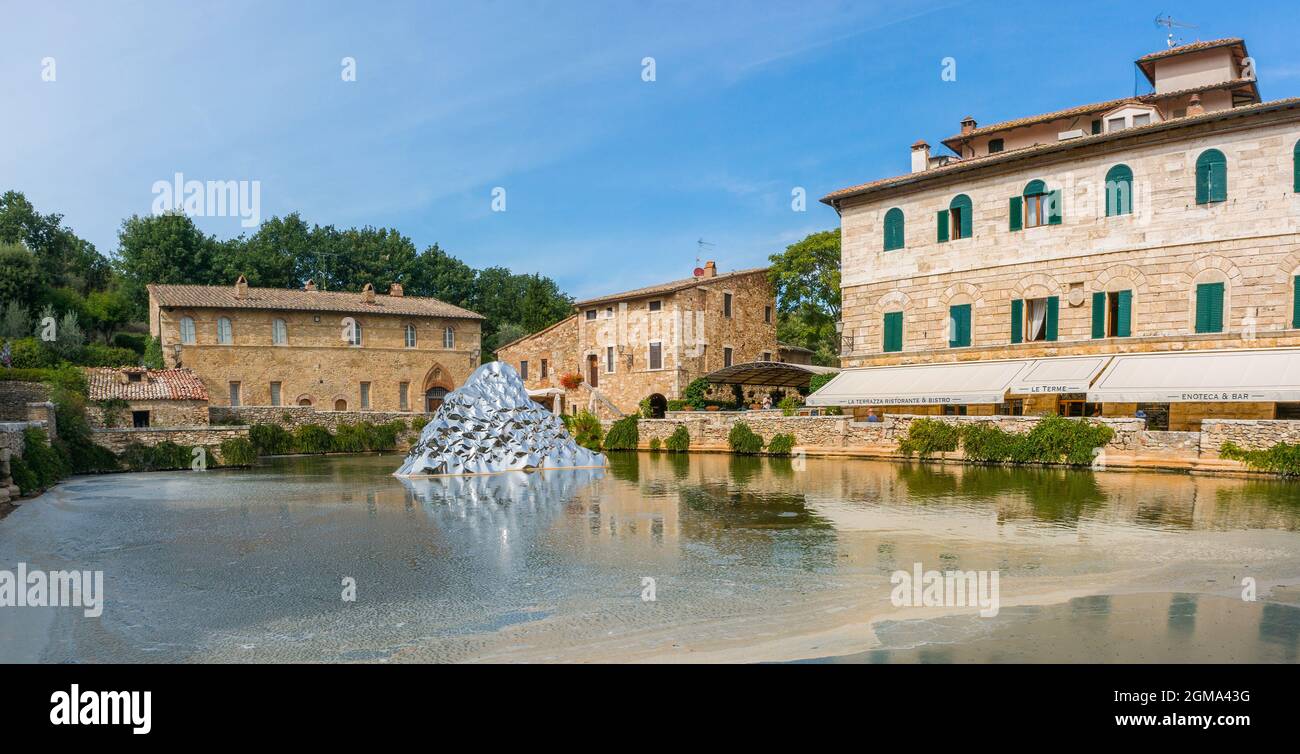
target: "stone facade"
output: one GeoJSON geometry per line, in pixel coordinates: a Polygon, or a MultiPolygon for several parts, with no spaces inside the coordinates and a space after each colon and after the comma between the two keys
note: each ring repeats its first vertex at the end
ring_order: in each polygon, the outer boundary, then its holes
{"type": "Polygon", "coordinates": [[[128,407],[116,412],[116,416],[106,416],[102,405],[89,402],[86,406],[86,417],[92,428],[132,428],[133,411],[145,411],[149,413],[149,426],[159,428],[194,427],[207,425],[208,421],[208,405],[206,401],[140,400],[128,401],[128,407]]]}
{"type": "Polygon", "coordinates": [[[565,403],[569,410],[591,407],[604,416],[636,413],[641,400],[654,395],[665,401],[679,398],[692,380],[730,364],[779,359],[781,350],[776,338],[775,298],[764,268],[719,274],[711,261],[699,277],[576,303],[577,314],[546,330],[497,349],[498,356],[524,375],[523,362],[527,362],[526,385],[531,390],[558,388],[564,374],[581,374],[583,385],[566,392],[565,403]]]}
{"type": "MultiPolygon", "coordinates": [[[[1232,99],[1206,93],[1201,104],[1187,110],[1189,95],[1147,103],[1158,123],[1066,137],[1066,126],[1104,114],[1067,111],[1069,118],[1021,126],[1015,122],[979,129],[963,122],[964,135],[944,142],[959,145],[964,160],[914,166],[913,174],[836,192],[825,199],[840,211],[842,227],[843,332],[842,365],[848,367],[1091,354],[1300,346],[1294,302],[1300,266],[1300,196],[1294,184],[1300,132],[1300,100],[1252,104],[1249,97],[1232,99]],[[1013,342],[1013,302],[1053,298],[1059,302],[1055,341],[1013,342]],[[1120,294],[1131,295],[1129,334],[1094,337],[1094,294],[1120,294]],[[1219,150],[1226,160],[1226,200],[1198,204],[1197,163],[1208,150],[1219,150]],[[1222,333],[1196,333],[1197,286],[1206,283],[1223,283],[1222,333]],[[1041,181],[1059,209],[1060,222],[1029,227],[1025,195],[1034,181],[1041,181]],[[1108,213],[1107,176],[1121,164],[1131,170],[1131,213],[1108,213]],[[941,213],[954,223],[949,208],[960,196],[970,199],[970,235],[942,240],[941,213]],[[951,307],[971,305],[969,344],[951,348],[951,307]],[[885,352],[885,314],[902,313],[902,350],[885,352]],[[886,249],[886,213],[902,214],[901,248],[886,249]],[[1006,152],[989,154],[988,141],[1007,139],[1006,152]]],[[[1194,431],[1207,418],[1273,419],[1274,404],[1173,404],[1168,429],[1194,431]]],[[[1025,403],[1027,413],[1056,413],[1059,407],[1056,396],[1025,403]]],[[[1135,405],[1104,406],[1105,416],[1132,415],[1135,405]]],[[[1240,39],[1199,54],[1215,62],[1240,39]]],[[[1101,316],[1108,334],[1117,315],[1109,308],[1101,316]]],[[[1228,81],[1223,92],[1244,85],[1228,81]]]]}
{"type": "Polygon", "coordinates": [[[439,401],[441,394],[458,386],[480,362],[481,316],[431,299],[395,295],[377,296],[371,290],[358,294],[244,288],[242,298],[223,289],[198,286],[150,286],[150,329],[161,341],[167,367],[183,366],[198,372],[208,390],[212,406],[229,406],[236,396],[240,405],[287,406],[309,405],[324,410],[424,410],[427,400],[439,401]],[[221,327],[228,327],[229,342],[220,342],[221,327]],[[193,333],[193,342],[185,343],[181,329],[193,333]],[[284,342],[276,343],[278,330],[284,342]]]}
{"type": "Polygon", "coordinates": [[[44,403],[50,400],[50,386],[44,383],[6,380],[0,382],[0,422],[6,422],[27,421],[29,412],[28,403],[44,403]]]}

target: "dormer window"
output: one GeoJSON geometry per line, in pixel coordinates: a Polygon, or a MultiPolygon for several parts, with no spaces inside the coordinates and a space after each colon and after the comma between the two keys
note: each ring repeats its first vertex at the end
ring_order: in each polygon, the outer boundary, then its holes
{"type": "Polygon", "coordinates": [[[128,372],[127,375],[128,381],[133,382],[141,382],[142,378],[142,374],[138,372],[128,372]]]}
{"type": "Polygon", "coordinates": [[[991,154],[999,153],[1004,151],[1004,140],[1000,138],[996,139],[991,139],[988,144],[988,153],[991,154]]]}

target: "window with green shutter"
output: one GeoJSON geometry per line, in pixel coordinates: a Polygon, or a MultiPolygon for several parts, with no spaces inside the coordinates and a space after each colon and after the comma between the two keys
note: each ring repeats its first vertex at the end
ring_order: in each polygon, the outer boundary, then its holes
{"type": "Polygon", "coordinates": [[[1095,292],[1092,297],[1091,330],[1092,338],[1129,337],[1131,332],[1131,312],[1132,292],[1128,290],[1109,292],[1095,292]]]}
{"type": "Polygon", "coordinates": [[[1091,336],[1094,340],[1106,337],[1107,296],[1105,292],[1094,292],[1092,296],[1091,327],[1091,336]]]}
{"type": "Polygon", "coordinates": [[[1223,331],[1223,318],[1224,282],[1198,284],[1196,291],[1195,332],[1200,333],[1218,333],[1223,331]]]}
{"type": "Polygon", "coordinates": [[[1045,340],[1050,341],[1056,341],[1057,337],[1059,314],[1059,297],[1054,296],[1047,299],[1047,310],[1045,340]]]}
{"type": "Polygon", "coordinates": [[[884,328],[882,351],[887,352],[901,352],[903,345],[903,312],[889,312],[884,314],[883,324],[884,328]]]}
{"type": "Polygon", "coordinates": [[[1016,344],[1023,342],[1024,310],[1024,304],[1023,300],[1017,299],[1011,301],[1011,343],[1016,344]]]}
{"type": "Polygon", "coordinates": [[[1106,217],[1132,214],[1132,193],[1133,177],[1131,169],[1127,165],[1120,164],[1112,167],[1108,172],[1105,179],[1106,217]]]}
{"type": "Polygon", "coordinates": [[[1293,190],[1300,194],[1300,141],[1298,141],[1293,150],[1293,190]]]}
{"type": "Polygon", "coordinates": [[[950,306],[949,325],[949,347],[953,348],[962,347],[967,347],[971,345],[972,314],[972,304],[967,304],[950,306]]]}
{"type": "Polygon", "coordinates": [[[1022,227],[1036,227],[1044,225],[1060,225],[1062,219],[1060,190],[1048,191],[1044,181],[1036,179],[1027,184],[1022,192],[1023,204],[1023,216],[1014,197],[1013,202],[1012,230],[1018,230],[1022,227]]]}
{"type": "Polygon", "coordinates": [[[1114,337],[1130,337],[1131,333],[1132,290],[1123,290],[1112,293],[1116,300],[1114,310],[1116,314],[1115,318],[1114,337]]]}
{"type": "Polygon", "coordinates": [[[885,214],[884,227],[884,250],[888,251],[904,248],[904,216],[901,208],[892,208],[885,214]]]}
{"type": "Polygon", "coordinates": [[[1058,225],[1062,224],[1063,216],[1063,200],[1061,190],[1058,189],[1048,193],[1048,203],[1047,208],[1049,225],[1058,225]]]}
{"type": "Polygon", "coordinates": [[[956,239],[970,238],[973,234],[973,216],[971,199],[964,193],[953,198],[950,203],[949,212],[951,216],[951,238],[956,239]]]}
{"type": "Polygon", "coordinates": [[[1227,192],[1226,159],[1221,151],[1215,149],[1208,149],[1198,157],[1196,164],[1196,204],[1205,204],[1221,202],[1226,201],[1227,192]]]}
{"type": "Polygon", "coordinates": [[[937,242],[947,242],[949,239],[948,223],[949,219],[949,210],[942,210],[937,213],[937,242]]]}
{"type": "Polygon", "coordinates": [[[1022,213],[1023,198],[1020,196],[1012,196],[1009,201],[1009,229],[1013,232],[1019,231],[1023,228],[1022,213]]]}

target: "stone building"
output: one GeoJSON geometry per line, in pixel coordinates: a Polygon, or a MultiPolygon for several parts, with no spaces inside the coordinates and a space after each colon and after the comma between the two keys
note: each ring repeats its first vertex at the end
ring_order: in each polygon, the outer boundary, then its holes
{"type": "Polygon", "coordinates": [[[547,399],[558,412],[588,408],[606,417],[637,412],[641,401],[649,398],[655,411],[663,411],[669,400],[678,399],[691,381],[723,367],[753,361],[775,361],[781,354],[776,338],[776,302],[764,268],[720,273],[712,260],[689,278],[576,302],[575,314],[546,329],[498,348],[498,358],[514,366],[534,394],[547,399]],[[565,388],[561,381],[568,375],[568,381],[581,380],[577,387],[565,388]]]}
{"type": "Polygon", "coordinates": [[[957,133],[941,141],[953,154],[934,156],[924,139],[911,146],[911,172],[836,191],[822,199],[840,213],[842,240],[842,366],[854,367],[809,402],[858,406],[854,412],[979,413],[1145,416],[1154,429],[1196,429],[1203,418],[1300,418],[1300,353],[1300,340],[1300,99],[1262,102],[1245,44],[1240,38],[1182,45],[1145,56],[1135,62],[1154,92],[981,126],[967,116],[957,133]],[[1134,353],[1209,352],[1192,360],[1136,359],[1134,353]],[[1253,349],[1270,349],[1268,359],[1247,362],[1253,349]]]}
{"type": "Polygon", "coordinates": [[[157,428],[200,427],[208,424],[209,393],[203,382],[194,371],[182,368],[155,370],[140,368],[90,368],[85,370],[87,378],[87,419],[94,428],[157,428]]]}
{"type": "Polygon", "coordinates": [[[442,396],[459,385],[479,363],[482,315],[430,298],[404,296],[401,285],[393,284],[388,295],[377,295],[368,283],[360,293],[320,291],[309,281],[302,290],[251,288],[242,277],[232,286],[149,285],[150,332],[161,341],[166,366],[191,368],[203,380],[214,406],[310,406],[322,411],[430,411],[441,403],[442,396]]]}

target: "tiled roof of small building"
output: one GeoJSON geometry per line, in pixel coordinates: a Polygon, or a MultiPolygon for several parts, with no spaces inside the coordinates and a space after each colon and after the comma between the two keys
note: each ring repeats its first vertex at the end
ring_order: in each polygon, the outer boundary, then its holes
{"type": "Polygon", "coordinates": [[[1244,46],[1244,39],[1237,37],[1232,37],[1213,40],[1193,42],[1150,53],[1139,58],[1136,62],[1140,64],[1171,56],[1220,47],[1238,45],[1244,46]]]}
{"type": "Polygon", "coordinates": [[[575,306],[582,307],[626,299],[642,298],[648,296],[671,293],[701,285],[719,282],[732,278],[758,273],[766,272],[767,268],[752,268],[724,273],[719,273],[712,277],[693,277],[594,298],[575,302],[575,306]]]}
{"type": "Polygon", "coordinates": [[[87,368],[88,400],[95,401],[113,399],[132,400],[182,400],[209,401],[209,395],[202,381],[194,371],[184,368],[153,370],[142,368],[87,368]],[[141,375],[138,380],[130,380],[132,374],[141,375]]]}
{"type": "Polygon", "coordinates": [[[151,284],[146,287],[161,306],[292,311],[313,311],[424,316],[482,320],[484,316],[434,298],[406,296],[374,295],[373,303],[366,301],[363,293],[246,287],[243,297],[237,297],[235,286],[215,286],[164,284],[151,284]]]}

